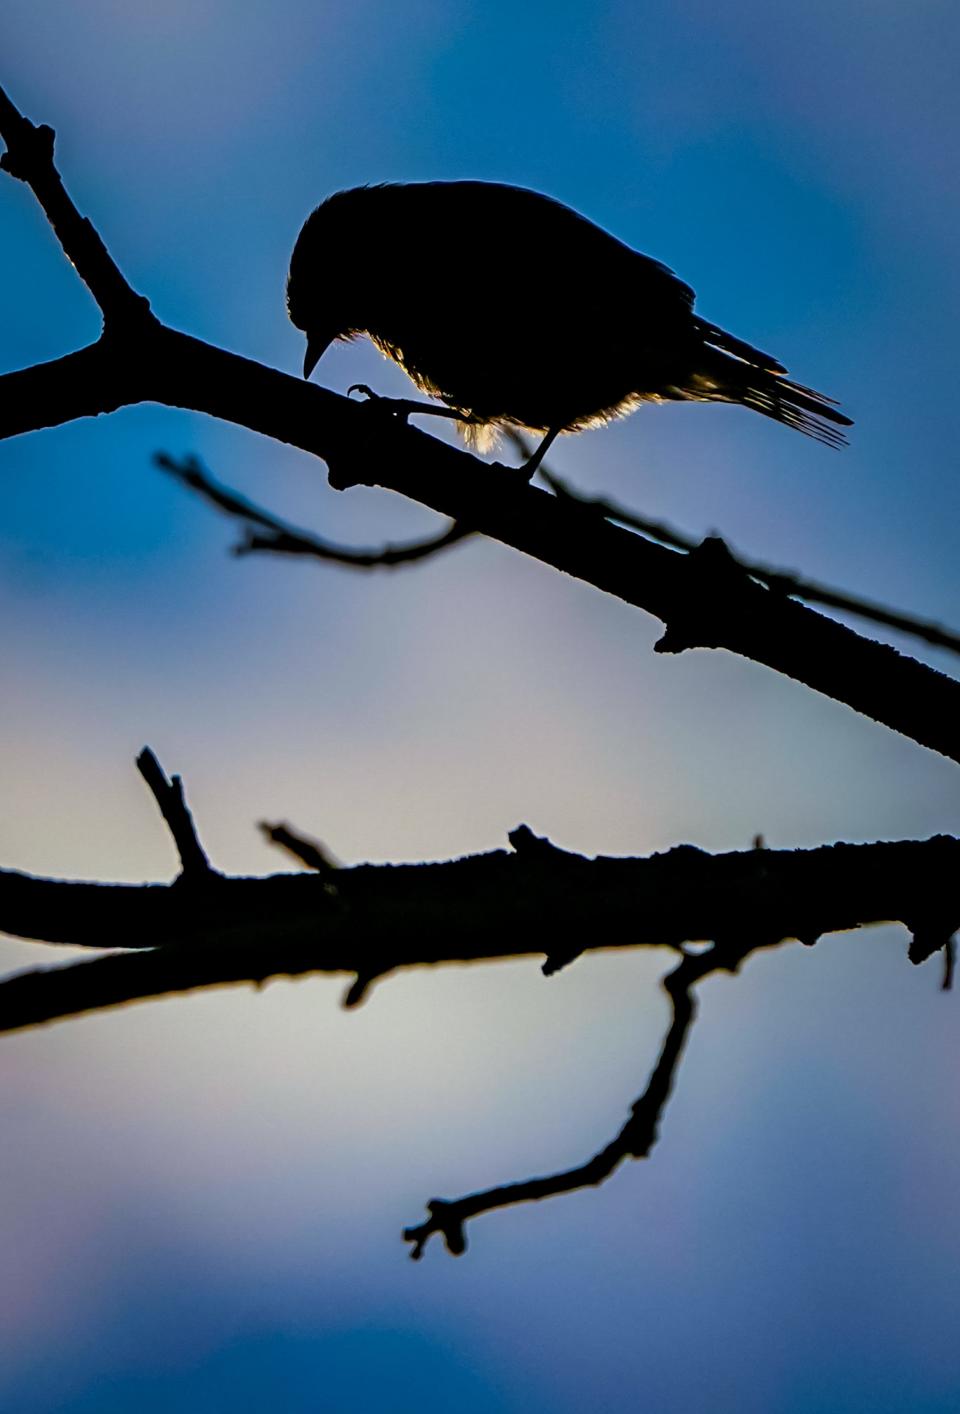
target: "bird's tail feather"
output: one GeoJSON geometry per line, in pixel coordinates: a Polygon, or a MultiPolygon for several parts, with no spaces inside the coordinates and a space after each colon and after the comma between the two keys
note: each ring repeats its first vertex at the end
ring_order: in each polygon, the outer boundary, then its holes
{"type": "Polygon", "coordinates": [[[839,428],[852,426],[852,420],[838,410],[834,401],[813,390],[780,377],[765,378],[757,377],[747,380],[738,400],[744,404],[827,445],[837,447],[847,445],[847,438],[839,428]]]}
{"type": "Polygon", "coordinates": [[[754,367],[761,368],[769,372],[782,375],[786,373],[786,368],[770,355],[743,341],[714,325],[702,320],[697,320],[698,332],[705,343],[730,355],[754,367]]]}
{"type": "Polygon", "coordinates": [[[831,446],[845,446],[848,440],[838,428],[852,426],[852,420],[839,410],[834,400],[810,388],[785,378],[786,369],[773,358],[715,326],[699,321],[699,332],[704,341],[706,358],[701,372],[694,381],[704,390],[699,395],[705,399],[740,403],[831,446]]]}

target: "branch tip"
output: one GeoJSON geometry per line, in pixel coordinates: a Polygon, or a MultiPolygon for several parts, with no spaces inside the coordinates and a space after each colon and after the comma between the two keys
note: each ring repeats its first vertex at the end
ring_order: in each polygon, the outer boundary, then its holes
{"type": "Polygon", "coordinates": [[[526,860],[567,862],[571,857],[567,851],[552,843],[547,836],[538,836],[527,824],[521,824],[508,833],[508,841],[517,855],[523,855],[526,860]]]}
{"type": "Polygon", "coordinates": [[[349,985],[342,997],[341,1005],[344,1010],[352,1010],[362,1005],[366,1000],[374,983],[382,974],[376,971],[367,973],[358,971],[353,983],[349,985]]]}
{"type": "Polygon", "coordinates": [[[302,835],[295,831],[285,823],[271,824],[265,821],[260,821],[257,826],[268,842],[286,851],[310,869],[321,874],[333,874],[340,868],[339,862],[326,848],[322,843],[302,835]]]}
{"type": "Polygon", "coordinates": [[[572,945],[566,948],[561,947],[549,950],[541,967],[542,974],[547,977],[554,975],[568,966],[582,956],[586,949],[582,946],[572,945]]]}
{"type": "Polygon", "coordinates": [[[186,804],[182,781],[178,774],[168,779],[155,754],[150,747],[144,747],[136,759],[137,768],[149,789],[172,836],[181,862],[180,881],[191,884],[210,881],[213,877],[222,878],[212,867],[200,842],[189,810],[186,804]]]}
{"type": "Polygon", "coordinates": [[[448,1252],[455,1256],[463,1255],[468,1245],[464,1228],[464,1219],[461,1215],[462,1203],[435,1199],[426,1204],[430,1216],[422,1224],[404,1229],[403,1238],[412,1244],[411,1260],[421,1261],[427,1241],[435,1233],[442,1235],[448,1252]]]}

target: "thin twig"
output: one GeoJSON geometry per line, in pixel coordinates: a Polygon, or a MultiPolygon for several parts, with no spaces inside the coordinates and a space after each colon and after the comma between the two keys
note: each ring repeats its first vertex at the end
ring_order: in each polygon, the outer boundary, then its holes
{"type": "Polygon", "coordinates": [[[212,877],[223,878],[211,865],[197,835],[191,814],[186,804],[181,777],[175,775],[168,779],[153,751],[146,746],[136,758],[137,768],[151,792],[174,840],[181,863],[181,879],[192,884],[209,881],[212,877]]]}
{"type": "Polygon", "coordinates": [[[309,869],[324,875],[336,872],[340,867],[338,862],[320,842],[306,837],[294,831],[285,823],[271,824],[267,822],[259,822],[258,827],[271,844],[285,850],[309,869]]]}
{"type": "Polygon", "coordinates": [[[758,936],[814,943],[820,935],[884,921],[902,921],[913,935],[908,955],[919,963],[951,937],[960,923],[955,881],[960,864],[960,841],[948,837],[867,845],[833,845],[805,851],[750,850],[714,856],[688,845],[646,858],[587,858],[561,849],[521,826],[510,836],[519,848],[432,864],[351,866],[330,875],[287,874],[264,878],[226,878],[211,871],[184,803],[180,781],[168,782],[153,754],[145,750],[138,763],[175,837],[185,872],[172,886],[97,884],[40,879],[0,869],[0,929],[17,936],[79,946],[141,950],[138,959],[112,957],[0,981],[0,1030],[15,1030],[72,1014],[194,988],[312,972],[345,972],[370,979],[401,968],[545,954],[553,971],[580,950],[644,946],[682,948],[685,944],[737,935],[746,916],[758,936]],[[179,887],[184,878],[218,883],[216,889],[179,887]]]}
{"type": "Polygon", "coordinates": [[[188,456],[179,461],[162,451],[154,456],[154,464],[221,511],[246,523],[246,537],[232,548],[236,556],[259,552],[305,555],[357,569],[390,568],[423,560],[469,537],[474,532],[454,522],[440,535],[423,540],[400,545],[388,545],[378,550],[352,549],[325,541],[307,531],[291,526],[232,490],[217,483],[196,456],[188,456]],[[254,532],[252,526],[260,526],[265,533],[254,532]]]}

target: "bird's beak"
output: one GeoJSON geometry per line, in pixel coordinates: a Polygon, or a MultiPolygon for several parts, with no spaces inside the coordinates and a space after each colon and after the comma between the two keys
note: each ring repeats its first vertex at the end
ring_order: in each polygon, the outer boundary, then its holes
{"type": "Polygon", "coordinates": [[[304,359],[303,370],[303,378],[309,379],[315,367],[335,336],[322,336],[308,335],[307,346],[304,359]]]}

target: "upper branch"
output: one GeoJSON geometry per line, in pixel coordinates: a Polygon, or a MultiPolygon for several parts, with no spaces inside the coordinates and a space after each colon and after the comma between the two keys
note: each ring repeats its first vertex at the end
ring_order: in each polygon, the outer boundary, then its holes
{"type": "Polygon", "coordinates": [[[485,463],[394,418],[375,417],[347,399],[162,326],[124,280],[99,237],[68,199],[52,161],[52,135],[23,119],[6,96],[0,94],[0,133],[9,145],[3,164],[35,190],[68,253],[105,311],[105,334],[98,343],[66,358],[0,377],[0,439],[145,400],[207,413],[300,448],[328,462],[332,486],[378,485],[414,499],[449,517],[459,527],[489,535],[651,613],[667,626],[658,651],[677,652],[690,647],[725,648],[771,667],[960,762],[960,683],[818,614],[773,589],[762,587],[713,539],[687,555],[670,550],[527,484],[515,471],[485,463]]]}

